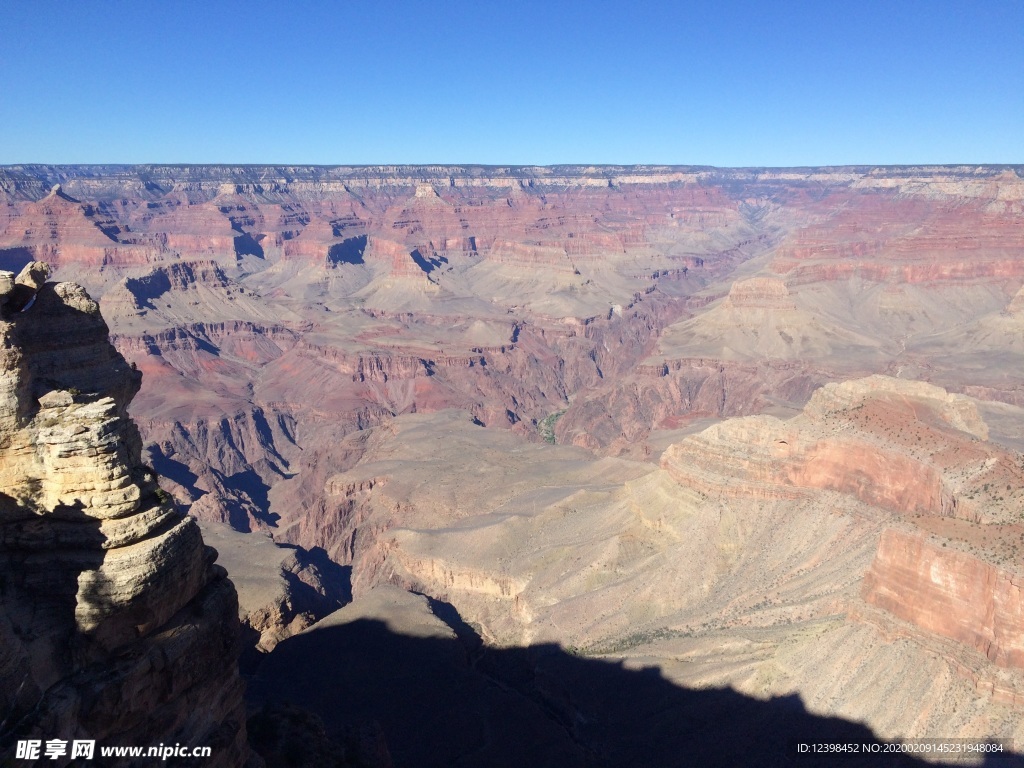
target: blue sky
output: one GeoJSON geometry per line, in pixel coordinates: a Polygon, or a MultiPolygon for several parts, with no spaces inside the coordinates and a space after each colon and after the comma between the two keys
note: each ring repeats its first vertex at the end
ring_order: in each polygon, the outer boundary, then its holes
{"type": "Polygon", "coordinates": [[[109,0],[105,3],[0,0],[0,163],[46,162],[279,163],[306,164],[447,163],[526,164],[585,163],[659,163],[740,166],[935,163],[1024,163],[1024,2],[1017,0],[927,0],[638,2],[447,1],[271,2],[109,0]]]}

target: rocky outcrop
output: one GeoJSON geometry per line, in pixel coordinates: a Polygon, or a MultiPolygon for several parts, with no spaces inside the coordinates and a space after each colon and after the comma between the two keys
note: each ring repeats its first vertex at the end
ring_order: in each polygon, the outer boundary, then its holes
{"type": "Polygon", "coordinates": [[[0,653],[0,737],[4,744],[19,738],[95,739],[99,745],[177,743],[213,747],[212,766],[240,766],[246,755],[242,684],[237,671],[238,633],[236,592],[191,519],[182,517],[141,458],[141,439],[126,410],[142,378],[112,347],[97,305],[79,285],[45,282],[47,267],[33,262],[17,277],[1,272],[0,379],[0,653]]]}
{"type": "Polygon", "coordinates": [[[924,383],[874,376],[862,380],[826,385],[814,393],[801,415],[787,422],[765,415],[728,420],[667,448],[661,464],[678,482],[710,495],[766,499],[799,498],[812,491],[828,490],[848,494],[865,503],[902,514],[920,514],[990,523],[1009,523],[1024,511],[1024,503],[1019,494],[1000,495],[999,486],[1020,488],[1024,472],[1013,453],[984,441],[988,429],[971,400],[924,383]]]}
{"type": "Polygon", "coordinates": [[[487,257],[490,262],[522,268],[536,268],[541,267],[560,271],[569,274],[573,273],[573,266],[564,248],[550,245],[546,246],[520,243],[504,240],[498,240],[492,243],[487,257]]]}
{"type": "Polygon", "coordinates": [[[716,360],[711,357],[657,362],[648,362],[636,367],[633,374],[611,383],[604,389],[586,393],[576,399],[557,423],[555,431],[558,441],[612,452],[644,440],[652,429],[672,429],[703,417],[728,417],[760,412],[774,402],[791,403],[798,406],[806,402],[812,392],[833,376],[831,371],[811,368],[785,360],[773,360],[742,362],[716,360]]]}
{"type": "Polygon", "coordinates": [[[300,547],[277,545],[269,535],[241,533],[224,524],[199,521],[204,540],[217,548],[219,560],[228,570],[238,590],[239,614],[243,628],[253,646],[247,653],[250,660],[273,649],[280,641],[303,630],[351,600],[348,570],[330,561],[323,550],[306,550],[300,547]]]}
{"type": "Polygon", "coordinates": [[[791,310],[797,308],[794,303],[784,282],[776,278],[764,277],[758,277],[735,282],[731,287],[726,302],[728,306],[737,309],[764,309],[791,310]]]}
{"type": "Polygon", "coordinates": [[[426,280],[429,266],[421,257],[414,256],[414,250],[393,240],[377,237],[369,237],[366,250],[365,259],[370,263],[380,263],[388,276],[419,279],[426,280]]]}
{"type": "Polygon", "coordinates": [[[969,434],[981,440],[988,439],[988,426],[982,418],[974,401],[962,395],[948,392],[942,388],[926,382],[898,379],[881,375],[875,375],[866,378],[825,385],[815,392],[805,408],[805,412],[812,421],[823,423],[833,416],[856,409],[875,397],[895,396],[919,401],[950,427],[969,434]]]}

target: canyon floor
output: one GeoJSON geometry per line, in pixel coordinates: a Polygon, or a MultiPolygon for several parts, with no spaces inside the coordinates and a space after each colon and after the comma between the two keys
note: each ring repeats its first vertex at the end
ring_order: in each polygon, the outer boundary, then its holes
{"type": "Polygon", "coordinates": [[[972,166],[731,170],[669,167],[416,167],[338,168],[118,166],[27,166],[0,168],[0,269],[46,260],[59,280],[81,283],[98,302],[116,348],[143,376],[130,410],[145,443],[144,458],[198,524],[237,587],[249,649],[242,655],[251,709],[296,706],[367,765],[789,765],[796,740],[1009,739],[1024,747],[1024,168],[972,166]]]}

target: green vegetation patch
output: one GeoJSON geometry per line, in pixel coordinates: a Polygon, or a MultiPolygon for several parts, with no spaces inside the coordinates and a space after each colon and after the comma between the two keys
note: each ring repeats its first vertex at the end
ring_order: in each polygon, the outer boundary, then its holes
{"type": "Polygon", "coordinates": [[[559,418],[566,413],[566,409],[562,409],[551,414],[544,418],[538,425],[539,432],[546,442],[552,444],[556,443],[554,431],[555,425],[559,418]]]}

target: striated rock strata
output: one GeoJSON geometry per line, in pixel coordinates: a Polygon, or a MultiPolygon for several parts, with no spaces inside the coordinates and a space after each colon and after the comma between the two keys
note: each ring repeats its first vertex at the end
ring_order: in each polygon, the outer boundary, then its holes
{"type": "Polygon", "coordinates": [[[112,347],[97,305],[78,284],[45,282],[49,267],[34,261],[17,277],[0,271],[0,583],[0,740],[5,748],[16,739],[94,739],[99,746],[175,744],[212,747],[210,766],[237,766],[246,760],[243,690],[236,663],[239,650],[236,592],[192,519],[182,517],[140,457],[141,439],[126,410],[142,378],[112,347]]]}
{"type": "Polygon", "coordinates": [[[815,392],[802,413],[788,422],[766,415],[727,420],[668,448],[661,464],[678,482],[706,493],[741,498],[803,498],[812,490],[836,491],[895,513],[935,516],[982,523],[1012,523],[1024,511],[1024,499],[1016,490],[1002,495],[998,487],[1021,488],[1024,472],[1013,453],[986,441],[988,429],[971,400],[928,384],[874,376],[862,380],[826,385],[815,392]]]}
{"type": "Polygon", "coordinates": [[[998,666],[1024,668],[1024,588],[1020,575],[1012,569],[1001,568],[967,553],[938,544],[917,533],[888,529],[881,537],[875,559],[864,581],[864,596],[866,600],[923,629],[956,640],[976,649],[998,666]]]}

